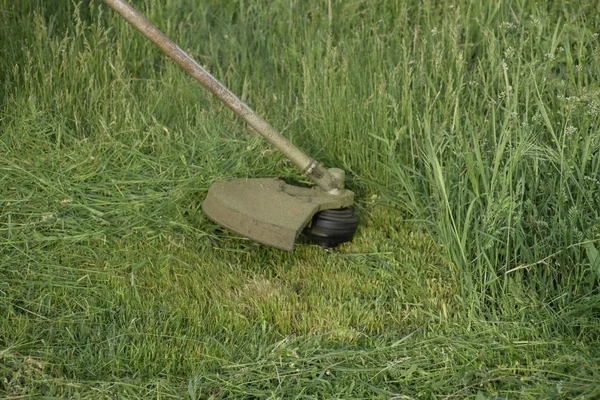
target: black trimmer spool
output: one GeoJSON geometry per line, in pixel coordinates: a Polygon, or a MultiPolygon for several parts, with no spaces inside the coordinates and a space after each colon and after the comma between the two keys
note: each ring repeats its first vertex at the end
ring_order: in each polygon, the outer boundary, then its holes
{"type": "Polygon", "coordinates": [[[350,208],[343,208],[339,209],[331,209],[320,211],[314,215],[311,222],[302,232],[314,243],[325,248],[333,248],[343,243],[351,241],[356,231],[359,224],[359,216],[350,208]]]}

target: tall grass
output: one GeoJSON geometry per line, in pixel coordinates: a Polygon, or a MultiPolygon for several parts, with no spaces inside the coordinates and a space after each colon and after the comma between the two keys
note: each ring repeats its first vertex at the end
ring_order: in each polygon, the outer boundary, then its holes
{"type": "Polygon", "coordinates": [[[357,193],[361,227],[354,242],[330,253],[304,244],[288,255],[220,231],[200,213],[200,203],[212,181],[237,177],[281,176],[291,181],[307,182],[294,168],[99,1],[0,1],[0,347],[0,393],[16,397],[143,398],[565,398],[598,396],[600,240],[600,85],[599,4],[459,1],[269,1],[132,1],[139,9],[266,119],[316,159],[348,171],[348,186],[357,193]]]}
{"type": "MultiPolygon", "coordinates": [[[[483,306],[490,299],[500,299],[509,293],[511,284],[524,285],[547,300],[567,290],[570,294],[561,298],[561,305],[569,304],[580,296],[597,290],[599,274],[597,261],[600,159],[598,63],[600,42],[595,28],[594,5],[570,8],[521,6],[504,3],[489,7],[473,2],[441,5],[425,2],[414,6],[392,3],[386,17],[375,7],[359,14],[368,28],[335,43],[335,23],[323,44],[325,55],[310,64],[315,87],[324,86],[335,95],[308,106],[320,117],[310,121],[312,131],[336,132],[338,140],[327,138],[318,144],[324,148],[334,146],[341,163],[361,177],[363,182],[379,185],[384,198],[416,219],[427,221],[435,233],[448,248],[460,274],[465,296],[475,292],[473,299],[483,306]],[[328,64],[336,64],[336,81],[330,82],[328,64]],[[344,118],[349,107],[361,111],[344,118]]],[[[343,18],[348,12],[341,3],[334,15],[343,18]]]]}

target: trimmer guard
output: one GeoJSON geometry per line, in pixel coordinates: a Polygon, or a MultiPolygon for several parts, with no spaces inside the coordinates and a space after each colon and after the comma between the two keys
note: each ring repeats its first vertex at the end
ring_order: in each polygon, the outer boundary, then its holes
{"type": "Polygon", "coordinates": [[[354,196],[353,192],[346,190],[340,195],[329,194],[318,188],[303,188],[289,185],[277,178],[259,178],[255,179],[240,179],[224,182],[216,182],[212,184],[202,205],[203,212],[213,221],[231,231],[261,243],[288,251],[292,251],[296,238],[303,228],[309,224],[315,214],[322,210],[348,207],[352,205],[354,196]]]}

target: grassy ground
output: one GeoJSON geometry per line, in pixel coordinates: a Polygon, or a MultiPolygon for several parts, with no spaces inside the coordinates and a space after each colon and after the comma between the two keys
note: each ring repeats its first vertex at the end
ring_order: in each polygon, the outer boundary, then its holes
{"type": "Polygon", "coordinates": [[[0,1],[0,395],[9,398],[274,398],[531,398],[596,398],[600,396],[600,230],[600,37],[600,7],[597,2],[367,1],[229,1],[151,0],[134,2],[148,17],[300,147],[328,165],[346,169],[362,222],[355,241],[331,252],[301,243],[293,253],[284,253],[217,230],[199,211],[210,182],[227,178],[279,176],[294,182],[306,182],[290,165],[99,1],[0,1]]]}

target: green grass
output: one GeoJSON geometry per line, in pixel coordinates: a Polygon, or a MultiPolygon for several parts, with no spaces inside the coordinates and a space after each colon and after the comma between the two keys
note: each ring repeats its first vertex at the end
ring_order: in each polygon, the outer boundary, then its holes
{"type": "Polygon", "coordinates": [[[210,184],[223,178],[280,176],[292,182],[307,182],[291,165],[100,1],[0,1],[0,398],[166,399],[295,398],[567,399],[600,397],[600,134],[600,6],[597,2],[371,1],[229,1],[151,0],[134,2],[147,16],[275,127],[318,160],[347,170],[349,187],[356,192],[361,225],[354,241],[330,252],[301,242],[291,254],[268,248],[219,230],[201,214],[200,205],[210,184]]]}

